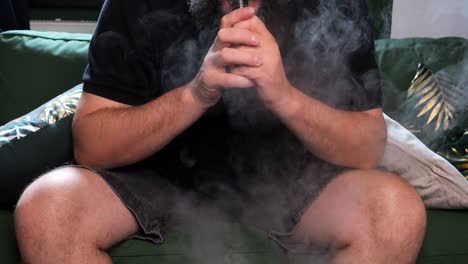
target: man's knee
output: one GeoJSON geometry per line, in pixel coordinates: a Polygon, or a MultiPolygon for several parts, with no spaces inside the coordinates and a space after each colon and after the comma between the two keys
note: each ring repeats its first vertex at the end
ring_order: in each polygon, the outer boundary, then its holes
{"type": "Polygon", "coordinates": [[[355,188],[364,192],[356,197],[356,202],[361,203],[364,207],[371,230],[376,239],[386,241],[389,243],[411,243],[415,246],[420,245],[424,236],[426,224],[426,214],[424,205],[416,190],[400,177],[391,173],[374,170],[369,171],[354,171],[343,175],[343,184],[347,185],[347,188],[355,188]]]}
{"type": "Polygon", "coordinates": [[[84,191],[89,184],[86,176],[87,172],[82,169],[72,168],[65,168],[52,171],[40,177],[25,189],[17,204],[15,212],[15,223],[18,239],[34,239],[35,235],[44,238],[48,236],[56,236],[62,233],[58,230],[69,227],[75,223],[79,222],[80,214],[80,208],[83,209],[81,202],[83,197],[86,195],[84,191]]]}
{"type": "Polygon", "coordinates": [[[425,210],[424,205],[419,195],[414,188],[407,183],[404,179],[394,174],[387,172],[376,170],[372,170],[368,171],[358,171],[350,173],[351,181],[358,181],[357,188],[361,188],[367,192],[364,195],[371,210],[381,211],[383,213],[395,216],[402,215],[406,215],[407,218],[413,218],[418,221],[425,220],[425,210]]]}
{"type": "Polygon", "coordinates": [[[332,238],[339,240],[341,244],[348,244],[359,240],[368,241],[384,241],[396,244],[404,242],[410,242],[416,244],[420,244],[424,235],[426,220],[425,208],[417,192],[401,178],[393,174],[375,170],[356,170],[347,172],[334,179],[323,191],[317,200],[306,213],[303,223],[304,227],[308,225],[310,220],[313,224],[314,219],[323,218],[332,238]],[[342,219],[346,219],[347,224],[343,225],[342,219]]]}

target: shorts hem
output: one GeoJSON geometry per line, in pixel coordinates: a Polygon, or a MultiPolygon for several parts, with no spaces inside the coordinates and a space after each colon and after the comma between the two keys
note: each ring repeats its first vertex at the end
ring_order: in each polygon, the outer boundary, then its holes
{"type": "Polygon", "coordinates": [[[71,164],[69,165],[62,166],[55,169],[54,170],[68,167],[85,169],[90,171],[94,173],[100,177],[110,188],[113,192],[119,199],[122,203],[132,214],[135,218],[139,226],[140,231],[130,236],[129,238],[136,238],[142,240],[148,240],[154,243],[159,244],[163,243],[164,239],[160,231],[150,231],[145,227],[133,208],[130,207],[127,203],[116,190],[113,185],[109,183],[103,174],[97,170],[90,167],[83,165],[71,164]],[[143,231],[143,234],[140,232],[143,231]]]}

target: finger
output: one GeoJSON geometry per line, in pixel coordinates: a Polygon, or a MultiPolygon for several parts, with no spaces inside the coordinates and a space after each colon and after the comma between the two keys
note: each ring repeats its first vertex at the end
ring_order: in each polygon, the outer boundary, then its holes
{"type": "Polygon", "coordinates": [[[258,71],[256,71],[256,68],[247,66],[237,66],[239,67],[234,67],[230,69],[230,73],[239,76],[241,76],[247,79],[252,81],[252,83],[255,83],[255,80],[257,80],[259,76],[258,75],[258,71]]]}
{"type": "Polygon", "coordinates": [[[267,28],[261,19],[256,16],[254,16],[247,20],[245,20],[239,21],[233,25],[234,28],[239,29],[245,29],[260,34],[260,35],[269,32],[267,28]]]}
{"type": "Polygon", "coordinates": [[[214,56],[214,61],[215,65],[219,67],[223,67],[237,65],[244,65],[254,67],[260,67],[263,63],[261,59],[255,52],[231,48],[224,48],[217,52],[214,56]]]}
{"type": "Polygon", "coordinates": [[[245,7],[247,8],[243,8],[237,9],[223,16],[221,20],[221,28],[229,28],[233,26],[234,24],[244,20],[246,20],[252,17],[255,13],[255,9],[251,7],[245,7]]]}
{"type": "Polygon", "coordinates": [[[204,75],[202,81],[203,85],[209,87],[228,87],[247,88],[255,86],[252,81],[244,77],[230,73],[222,71],[217,71],[213,70],[211,71],[207,71],[204,75]]]}
{"type": "Polygon", "coordinates": [[[249,30],[244,29],[224,28],[219,31],[216,38],[214,50],[218,50],[224,47],[227,47],[233,45],[259,46],[259,38],[256,34],[249,30]]]}
{"type": "Polygon", "coordinates": [[[228,87],[237,88],[249,88],[254,86],[254,83],[250,80],[244,77],[230,73],[222,73],[218,75],[219,79],[219,85],[224,88],[228,87]]]}

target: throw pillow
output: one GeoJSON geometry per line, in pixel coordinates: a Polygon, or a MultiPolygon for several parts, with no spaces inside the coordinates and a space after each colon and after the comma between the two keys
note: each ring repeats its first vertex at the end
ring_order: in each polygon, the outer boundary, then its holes
{"type": "Polygon", "coordinates": [[[23,188],[36,177],[48,170],[73,159],[72,146],[71,127],[73,116],[80,98],[82,90],[82,86],[80,85],[55,98],[26,115],[10,122],[0,128],[0,171],[2,176],[0,178],[0,193],[2,193],[2,199],[0,199],[0,209],[11,209],[16,202],[23,188]]]}
{"type": "MultiPolygon", "coordinates": [[[[465,177],[468,181],[468,125],[464,125],[455,128],[446,135],[442,144],[438,149],[437,153],[446,159],[458,169],[465,177]]],[[[462,123],[465,124],[465,122],[462,123]]]]}
{"type": "Polygon", "coordinates": [[[460,115],[467,106],[466,100],[468,93],[460,86],[455,84],[451,79],[448,74],[441,71],[436,72],[424,64],[420,63],[416,74],[407,92],[407,97],[402,105],[402,109],[397,120],[407,128],[430,148],[435,151],[439,146],[445,134],[456,125],[459,120],[460,115]]]}
{"type": "Polygon", "coordinates": [[[414,135],[404,127],[394,120],[385,115],[385,119],[388,131],[387,142],[384,157],[381,163],[381,167],[386,170],[395,173],[403,178],[416,189],[422,198],[426,207],[430,208],[445,209],[464,209],[468,208],[468,183],[460,172],[446,160],[432,151],[426,146],[414,135]]]}

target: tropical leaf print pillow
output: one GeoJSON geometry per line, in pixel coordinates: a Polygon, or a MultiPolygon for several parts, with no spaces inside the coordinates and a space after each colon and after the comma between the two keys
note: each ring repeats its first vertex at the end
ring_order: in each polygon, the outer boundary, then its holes
{"type": "Polygon", "coordinates": [[[457,125],[467,105],[468,87],[463,87],[456,85],[453,79],[445,73],[440,71],[436,72],[429,67],[421,63],[419,64],[417,72],[407,92],[406,99],[402,106],[403,110],[398,121],[414,134],[432,150],[436,150],[440,145],[445,135],[457,125]]]}
{"type": "Polygon", "coordinates": [[[25,137],[40,130],[45,127],[53,126],[57,122],[75,113],[82,91],[82,87],[80,85],[55,98],[31,112],[0,127],[0,148],[5,145],[25,137]]]}

